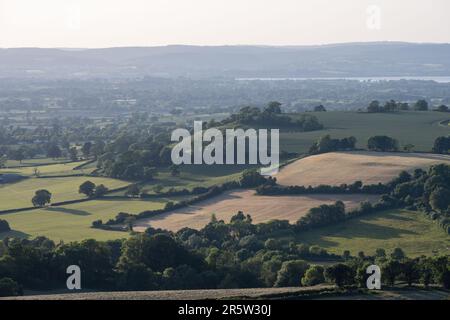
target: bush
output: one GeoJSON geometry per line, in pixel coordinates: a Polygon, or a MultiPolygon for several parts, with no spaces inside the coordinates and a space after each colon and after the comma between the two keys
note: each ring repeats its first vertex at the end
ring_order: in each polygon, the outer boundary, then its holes
{"type": "Polygon", "coordinates": [[[304,276],[301,280],[301,284],[304,286],[312,286],[323,283],[325,282],[324,273],[324,268],[321,266],[311,266],[306,272],[304,276]]]}
{"type": "Polygon", "coordinates": [[[350,267],[345,264],[340,263],[329,267],[325,269],[325,273],[324,273],[326,280],[335,284],[339,287],[342,287],[346,285],[351,285],[354,283],[356,275],[355,271],[350,267]]]}
{"type": "Polygon", "coordinates": [[[0,232],[6,232],[11,230],[9,224],[6,220],[1,220],[0,218],[0,232]]]}
{"type": "Polygon", "coordinates": [[[283,262],[280,270],[278,271],[277,278],[275,285],[277,287],[298,286],[301,282],[301,279],[309,268],[309,264],[303,260],[292,260],[283,262]]]}
{"type": "Polygon", "coordinates": [[[0,296],[4,297],[9,296],[17,296],[22,294],[21,289],[18,284],[18,283],[13,280],[10,278],[1,278],[0,281],[0,296]]]}

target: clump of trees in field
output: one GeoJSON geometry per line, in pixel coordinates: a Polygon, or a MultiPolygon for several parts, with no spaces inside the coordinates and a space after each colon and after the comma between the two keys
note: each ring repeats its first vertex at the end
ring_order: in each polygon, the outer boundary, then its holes
{"type": "MultiPolygon", "coordinates": [[[[370,102],[367,108],[367,113],[383,113],[403,111],[410,110],[411,108],[409,104],[405,102],[399,102],[392,100],[386,101],[383,106],[378,100],[374,100],[370,102]]],[[[414,103],[411,109],[418,111],[427,111],[429,108],[429,103],[425,100],[421,99],[414,103]]]]}
{"type": "Polygon", "coordinates": [[[367,145],[368,149],[372,151],[393,152],[398,151],[399,149],[399,145],[397,140],[393,138],[386,136],[374,136],[369,138],[367,145]]]}
{"type": "Polygon", "coordinates": [[[434,143],[433,150],[431,150],[435,153],[442,154],[449,154],[450,152],[450,136],[447,137],[443,136],[437,138],[434,143]]]}
{"type": "Polygon", "coordinates": [[[86,181],[80,185],[79,188],[79,193],[82,194],[86,195],[88,197],[100,197],[104,195],[108,192],[108,188],[102,184],[98,185],[90,181],[86,181]]]}
{"type": "Polygon", "coordinates": [[[326,135],[322,137],[310,147],[309,154],[317,154],[336,151],[347,151],[354,150],[356,146],[356,142],[357,142],[356,138],[352,136],[340,139],[333,139],[330,135],[326,135]]]}
{"type": "Polygon", "coordinates": [[[223,120],[220,124],[228,124],[232,123],[244,125],[262,125],[272,127],[286,127],[300,131],[311,131],[323,129],[323,126],[314,115],[302,114],[299,119],[295,119],[290,116],[282,114],[281,106],[282,104],[276,101],[272,101],[262,110],[257,107],[250,107],[250,106],[242,108],[237,114],[233,114],[227,119],[223,120]]]}
{"type": "Polygon", "coordinates": [[[432,110],[434,111],[439,112],[450,112],[450,110],[448,106],[444,105],[441,105],[436,108],[432,110]]]}

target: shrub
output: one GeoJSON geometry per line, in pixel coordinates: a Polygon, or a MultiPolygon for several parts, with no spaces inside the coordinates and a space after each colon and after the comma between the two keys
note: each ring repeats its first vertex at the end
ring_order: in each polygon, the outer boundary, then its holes
{"type": "Polygon", "coordinates": [[[321,266],[311,266],[305,273],[304,277],[301,280],[301,284],[304,286],[312,286],[325,282],[324,273],[324,268],[321,266]]]}
{"type": "Polygon", "coordinates": [[[1,220],[0,218],[0,232],[6,232],[11,230],[9,224],[6,220],[1,220]]]}
{"type": "Polygon", "coordinates": [[[18,283],[13,280],[10,278],[1,278],[0,281],[0,296],[17,296],[22,294],[21,289],[18,284],[18,283]]]}

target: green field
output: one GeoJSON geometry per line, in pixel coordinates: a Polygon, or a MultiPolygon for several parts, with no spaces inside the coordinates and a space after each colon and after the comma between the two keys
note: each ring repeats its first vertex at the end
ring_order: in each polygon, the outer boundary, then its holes
{"type": "Polygon", "coordinates": [[[8,168],[0,169],[0,174],[5,173],[18,174],[24,176],[35,176],[35,169],[38,170],[38,175],[43,176],[67,175],[84,174],[88,174],[92,172],[95,168],[90,167],[88,168],[84,168],[77,170],[73,169],[81,165],[87,161],[81,161],[79,162],[73,162],[67,163],[55,164],[36,166],[32,166],[13,168],[8,168]]]}
{"type": "Polygon", "coordinates": [[[70,159],[58,158],[57,159],[51,158],[35,158],[33,159],[26,159],[22,161],[8,159],[5,163],[6,167],[19,167],[34,166],[50,164],[55,164],[60,163],[71,162],[71,160],[70,159]]]}
{"type": "Polygon", "coordinates": [[[368,138],[375,135],[387,135],[397,139],[402,147],[407,144],[414,144],[414,151],[431,151],[435,138],[450,134],[450,127],[438,124],[442,121],[449,120],[450,114],[435,112],[414,112],[414,111],[394,113],[376,113],[372,114],[353,112],[341,112],[316,112],[311,114],[317,116],[320,122],[325,125],[325,130],[309,132],[280,132],[280,138],[281,150],[292,152],[303,153],[307,152],[312,143],[322,136],[329,134],[334,138],[341,138],[351,136],[355,136],[358,141],[357,146],[361,148],[366,148],[368,138]]]}
{"type": "MultiPolygon", "coordinates": [[[[151,194],[155,185],[160,185],[163,187],[162,192],[166,191],[170,188],[181,189],[185,188],[190,190],[195,187],[208,187],[239,179],[243,170],[249,168],[249,166],[241,165],[237,166],[227,165],[187,165],[179,167],[181,172],[179,176],[173,177],[167,168],[158,168],[158,174],[155,179],[143,185],[141,189],[151,194]]],[[[125,193],[121,192],[113,193],[113,195],[122,195],[125,193]]]]}
{"type": "Polygon", "coordinates": [[[65,178],[29,178],[16,183],[0,185],[0,210],[28,207],[32,206],[31,200],[34,195],[36,190],[41,189],[46,189],[52,193],[52,202],[58,202],[79,199],[86,197],[78,192],[79,185],[88,180],[89,180],[96,184],[103,184],[110,189],[119,188],[127,185],[130,183],[123,181],[114,179],[99,177],[67,177],[65,178]]]}
{"type": "Polygon", "coordinates": [[[429,255],[437,252],[446,254],[450,254],[450,237],[446,234],[444,230],[431,221],[422,213],[403,210],[396,210],[372,214],[359,218],[353,219],[343,223],[306,232],[298,236],[297,240],[304,243],[318,245],[333,253],[340,254],[345,250],[350,250],[353,255],[357,255],[359,251],[363,251],[367,254],[373,254],[377,248],[382,248],[389,252],[398,247],[402,248],[409,256],[429,255]]]}
{"type": "Polygon", "coordinates": [[[153,210],[162,208],[165,204],[165,200],[154,200],[150,201],[136,200],[115,200],[103,199],[101,200],[93,200],[64,206],[52,207],[9,214],[1,215],[0,219],[7,220],[12,230],[9,232],[0,233],[0,239],[7,237],[17,237],[32,238],[38,236],[45,236],[56,241],[62,240],[66,242],[92,238],[99,240],[108,240],[128,237],[130,235],[125,232],[108,231],[91,228],[92,221],[101,219],[104,223],[109,219],[113,218],[120,212],[134,213],[135,214],[147,210],[153,210]]]}

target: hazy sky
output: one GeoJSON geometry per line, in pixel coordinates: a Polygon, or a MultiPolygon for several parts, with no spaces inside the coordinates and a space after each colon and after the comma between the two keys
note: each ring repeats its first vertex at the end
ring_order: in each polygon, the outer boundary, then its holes
{"type": "Polygon", "coordinates": [[[450,1],[446,0],[244,0],[38,0],[0,0],[0,47],[100,47],[123,46],[148,46],[174,44],[218,45],[225,44],[251,44],[292,45],[366,41],[450,42],[450,1]]]}

